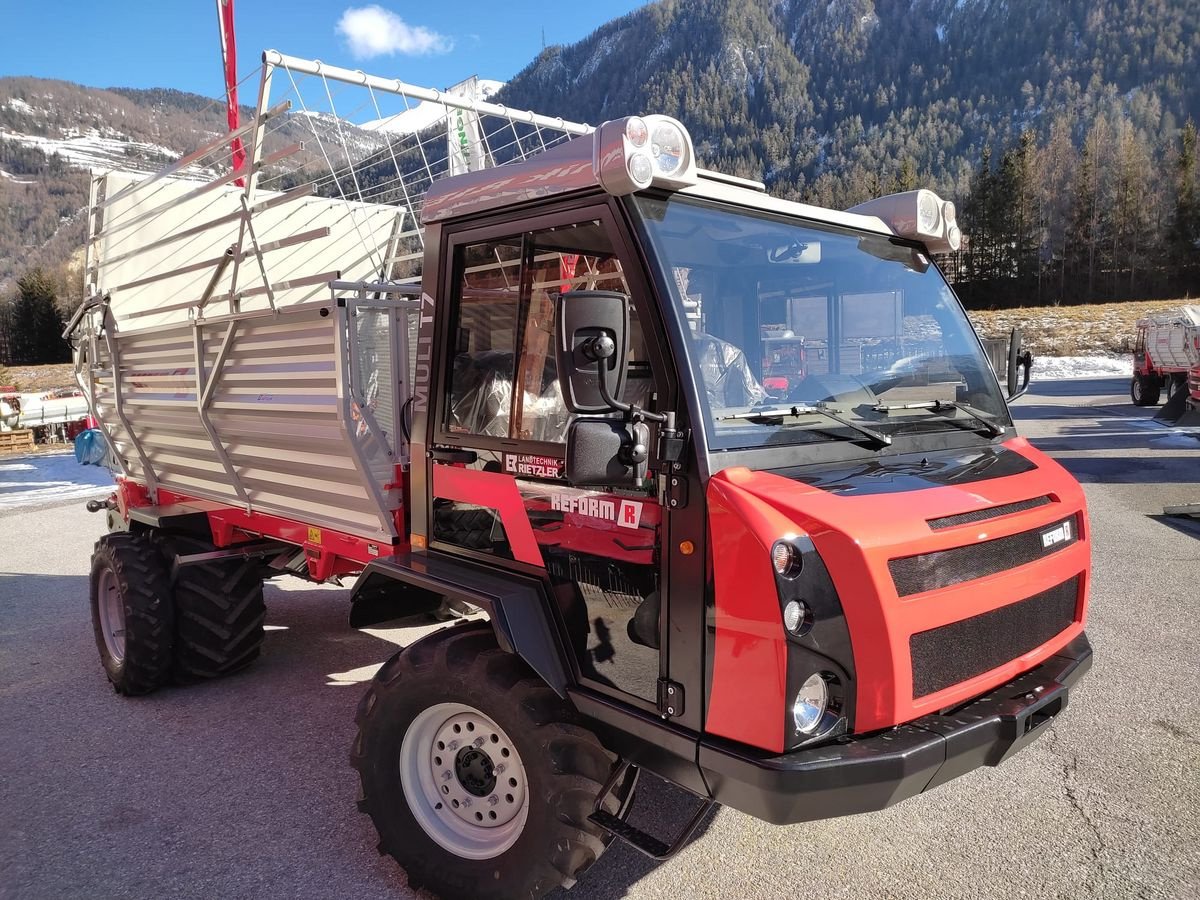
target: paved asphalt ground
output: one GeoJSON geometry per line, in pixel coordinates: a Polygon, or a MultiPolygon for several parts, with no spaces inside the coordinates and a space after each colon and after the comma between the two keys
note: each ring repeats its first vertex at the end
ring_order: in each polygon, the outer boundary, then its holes
{"type": "MultiPolygon", "coordinates": [[[[1096,650],[1096,665],[1047,734],[1003,768],[978,772],[879,814],[785,828],[773,827],[723,809],[676,861],[657,867],[618,845],[566,896],[572,898],[1076,898],[1192,898],[1200,895],[1200,531],[1161,518],[1163,504],[1200,500],[1200,441],[1155,427],[1126,400],[1123,380],[1093,380],[1042,384],[1016,405],[1023,432],[1085,481],[1094,532],[1095,567],[1089,633],[1096,650]]],[[[286,582],[268,587],[269,630],[264,658],[250,670],[227,680],[130,701],[112,695],[97,661],[86,604],[88,558],[102,522],[73,503],[0,514],[0,898],[399,898],[412,896],[398,867],[375,854],[373,827],[354,809],[357,782],[345,759],[362,682],[414,629],[356,632],[346,627],[347,593],[286,582]]],[[[671,791],[647,779],[640,795],[645,817],[658,826],[687,812],[671,791]]]]}

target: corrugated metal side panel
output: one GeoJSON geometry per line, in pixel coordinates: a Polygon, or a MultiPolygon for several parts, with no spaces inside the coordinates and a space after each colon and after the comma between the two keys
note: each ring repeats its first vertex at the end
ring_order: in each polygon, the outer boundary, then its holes
{"type": "MultiPolygon", "coordinates": [[[[208,416],[253,509],[369,537],[385,535],[375,492],[356,466],[349,436],[342,426],[343,404],[339,396],[337,316],[322,317],[316,309],[284,315],[241,320],[221,371],[211,373],[228,326],[221,322],[202,330],[204,369],[217,379],[208,416]]],[[[118,337],[125,411],[161,486],[236,506],[244,505],[198,414],[193,327],[181,326],[118,337]]],[[[389,479],[391,465],[385,449],[368,438],[360,442],[378,488],[389,479]]],[[[110,420],[111,408],[103,413],[106,423],[110,420]]]]}
{"type": "Polygon", "coordinates": [[[124,462],[126,471],[134,478],[144,481],[145,476],[141,464],[130,437],[116,413],[114,398],[112,371],[112,362],[104,341],[96,340],[94,363],[92,368],[95,388],[94,397],[98,418],[112,438],[117,453],[124,462]]]}

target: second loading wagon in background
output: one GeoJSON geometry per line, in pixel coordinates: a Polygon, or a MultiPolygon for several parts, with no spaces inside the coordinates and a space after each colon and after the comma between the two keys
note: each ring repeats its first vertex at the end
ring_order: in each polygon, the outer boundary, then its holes
{"type": "Polygon", "coordinates": [[[1134,356],[1134,369],[1130,390],[1132,402],[1139,406],[1153,406],[1159,403],[1165,388],[1167,404],[1160,417],[1178,420],[1185,412],[1194,411],[1200,404],[1200,305],[1191,305],[1138,319],[1134,356]]]}

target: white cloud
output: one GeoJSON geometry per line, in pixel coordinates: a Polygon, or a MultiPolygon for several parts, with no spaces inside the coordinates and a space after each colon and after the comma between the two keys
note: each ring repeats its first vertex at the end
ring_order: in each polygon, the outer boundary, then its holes
{"type": "Polygon", "coordinates": [[[364,59],[393,54],[424,55],[449,52],[453,46],[453,40],[426,27],[410,25],[394,13],[376,4],[363,7],[350,7],[344,11],[336,27],[336,32],[344,37],[355,58],[364,59]]]}

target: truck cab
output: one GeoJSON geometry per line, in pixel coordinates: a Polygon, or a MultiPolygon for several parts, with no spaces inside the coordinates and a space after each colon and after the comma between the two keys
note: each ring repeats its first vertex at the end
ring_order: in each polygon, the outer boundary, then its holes
{"type": "Polygon", "coordinates": [[[749,182],[696,173],[685,131],[670,119],[625,119],[528,162],[435,184],[424,204],[427,246],[417,358],[428,365],[429,390],[414,399],[410,555],[370,567],[365,578],[470,569],[501,595],[516,581],[538,584],[553,626],[532,660],[550,660],[539,673],[603,728],[613,749],[695,791],[779,823],[882,807],[944,779],[964,765],[953,749],[990,761],[1009,754],[1064,705],[1066,688],[1091,657],[1084,632],[1089,560],[1088,524],[1082,492],[1068,473],[1016,435],[1000,386],[958,301],[930,255],[952,239],[953,209],[926,191],[843,214],[774,199],[749,182]],[[1043,669],[1027,710],[957,738],[953,711],[1000,704],[993,692],[1043,669]],[[856,776],[840,791],[806,782],[805,759],[826,768],[835,756],[856,776]],[[652,161],[648,185],[635,183],[639,154],[652,161]],[[585,352],[606,337],[610,356],[585,352]],[[630,139],[647,132],[644,152],[630,139]]]}

